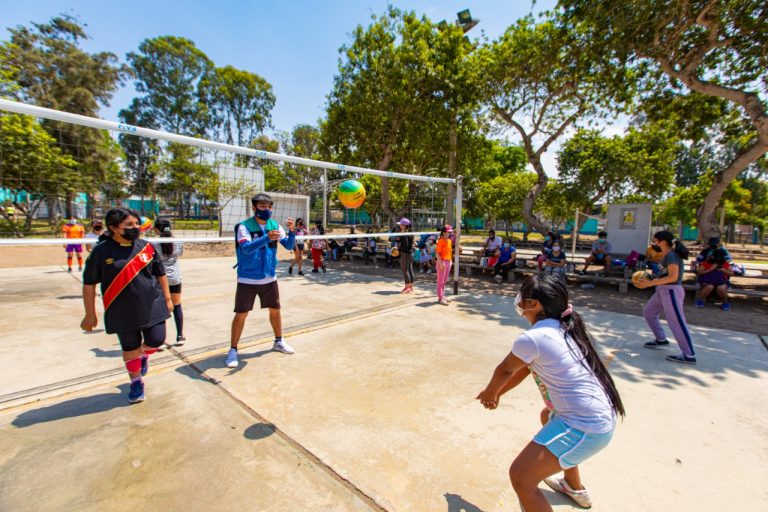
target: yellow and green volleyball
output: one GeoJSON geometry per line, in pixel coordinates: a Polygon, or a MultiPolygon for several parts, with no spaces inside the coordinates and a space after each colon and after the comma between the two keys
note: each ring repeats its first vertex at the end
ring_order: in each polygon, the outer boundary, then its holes
{"type": "Polygon", "coordinates": [[[151,219],[147,217],[140,217],[140,225],[139,227],[141,232],[144,233],[148,232],[153,227],[153,223],[151,219]]]}
{"type": "Polygon", "coordinates": [[[364,187],[358,180],[346,180],[339,186],[338,195],[339,201],[347,208],[358,208],[365,202],[366,196],[366,192],[364,187]]]}

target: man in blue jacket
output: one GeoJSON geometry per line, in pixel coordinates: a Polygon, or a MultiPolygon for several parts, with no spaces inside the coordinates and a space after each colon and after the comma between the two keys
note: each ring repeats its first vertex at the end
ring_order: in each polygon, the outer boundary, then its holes
{"type": "Polygon", "coordinates": [[[278,285],[276,275],[278,241],[289,251],[293,250],[295,243],[294,219],[287,218],[288,235],[275,220],[271,218],[273,202],[269,195],[261,193],[251,199],[254,216],[238,224],[235,228],[237,267],[237,287],[235,301],[234,317],[231,330],[231,347],[226,358],[226,366],[233,369],[239,365],[237,348],[247,316],[254,306],[255,298],[259,297],[261,309],[268,308],[270,321],[275,335],[273,350],[288,354],[295,352],[282,338],[282,325],[278,285]]]}

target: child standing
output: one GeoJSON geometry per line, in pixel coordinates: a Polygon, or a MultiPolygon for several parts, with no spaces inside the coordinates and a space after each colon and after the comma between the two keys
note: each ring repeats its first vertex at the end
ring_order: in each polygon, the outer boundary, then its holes
{"type": "Polygon", "coordinates": [[[653,235],[652,242],[653,250],[662,254],[661,267],[659,277],[649,280],[640,281],[634,285],[641,289],[656,286],[656,291],[646,305],[643,312],[646,321],[655,336],[654,340],[644,344],[645,348],[654,349],[668,346],[669,342],[659,319],[661,313],[663,312],[669,326],[681,350],[681,354],[666,356],[667,360],[674,362],[686,364],[696,364],[696,359],[689,329],[686,324],[683,307],[685,292],[681,284],[684,271],[684,261],[689,255],[689,250],[669,231],[659,231],[653,235]]]}
{"type": "MultiPolygon", "coordinates": [[[[320,239],[314,238],[311,243],[311,253],[313,261],[313,273],[318,273],[318,269],[322,268],[323,273],[326,273],[326,266],[323,257],[323,253],[327,248],[327,243],[325,239],[320,239]]],[[[319,222],[313,230],[312,228],[311,235],[323,235],[324,231],[321,224],[319,222]]]]}
{"type": "Polygon", "coordinates": [[[448,305],[449,301],[445,296],[444,288],[450,275],[453,255],[452,239],[450,237],[453,233],[453,228],[449,225],[445,225],[441,230],[437,243],[436,250],[437,293],[438,301],[441,305],[448,305]]]}
{"type": "MultiPolygon", "coordinates": [[[[297,241],[294,250],[294,260],[290,265],[288,270],[289,274],[292,274],[294,266],[298,266],[298,275],[303,276],[302,268],[304,256],[304,242],[303,241],[297,241]]],[[[296,237],[306,236],[309,233],[302,218],[298,218],[296,221],[296,237]]]]}
{"type": "Polygon", "coordinates": [[[80,327],[85,331],[92,331],[98,323],[95,306],[96,294],[96,285],[100,283],[104,307],[105,330],[109,334],[116,333],[121,346],[123,358],[131,382],[128,399],[131,403],[144,401],[144,385],[142,378],[148,372],[148,358],[164,343],[166,335],[165,321],[174,309],[166,275],[161,261],[152,244],[139,238],[139,216],[136,212],[121,208],[108,211],[105,221],[108,230],[104,240],[95,246],[86,262],[83,278],[83,297],[85,314],[80,327]]]}
{"type": "MultiPolygon", "coordinates": [[[[173,305],[173,316],[177,332],[176,345],[180,346],[184,344],[185,340],[183,333],[183,315],[181,303],[181,299],[182,277],[179,265],[179,259],[183,253],[183,245],[178,242],[153,244],[165,269],[172,301],[173,305]]],[[[170,219],[162,218],[158,218],[154,224],[154,229],[159,237],[163,238],[172,236],[170,219]]]]}
{"type": "Polygon", "coordinates": [[[536,274],[525,280],[515,301],[516,312],[533,326],[517,338],[510,353],[497,367],[488,385],[476,398],[489,410],[497,408],[500,397],[523,381],[530,372],[541,393],[545,404],[540,417],[543,427],[515,459],[509,470],[510,480],[524,510],[528,512],[553,511],[538,485],[542,480],[554,490],[565,494],[583,508],[592,506],[590,495],[580,480],[579,465],[606,447],[612,438],[617,415],[624,415],[624,407],[613,380],[598,356],[585,325],[568,301],[568,293],[565,284],[555,276],[536,274]],[[550,478],[563,470],[564,478],[550,478]]]}

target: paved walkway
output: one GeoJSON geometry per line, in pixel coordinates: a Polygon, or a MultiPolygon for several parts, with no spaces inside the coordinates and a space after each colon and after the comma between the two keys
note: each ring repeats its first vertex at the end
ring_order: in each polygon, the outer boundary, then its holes
{"type": "MultiPolygon", "coordinates": [[[[473,399],[525,326],[506,299],[484,294],[459,296],[450,307],[436,306],[430,289],[409,297],[399,296],[399,281],[344,272],[280,277],[287,338],[297,351],[292,357],[272,352],[265,314],[256,311],[247,323],[240,368],[223,369],[234,290],[231,258],[188,260],[183,262],[187,346],[155,357],[147,379],[147,402],[130,407],[125,401],[125,379],[115,338],[101,333],[86,335],[78,330],[81,312],[78,280],[57,267],[0,270],[0,367],[0,510],[223,510],[261,510],[515,511],[520,509],[505,475],[510,462],[536,431],[542,401],[534,384],[527,381],[503,399],[498,411],[487,412],[473,399]]],[[[638,349],[649,335],[641,317],[587,310],[583,312],[623,396],[628,413],[609,447],[583,467],[583,478],[592,491],[597,511],[759,510],[768,507],[763,475],[768,474],[768,413],[763,402],[768,394],[768,352],[755,335],[692,327],[701,364],[683,368],[664,361],[664,353],[638,349]]],[[[572,510],[568,500],[543,489],[557,510],[572,510]]]]}

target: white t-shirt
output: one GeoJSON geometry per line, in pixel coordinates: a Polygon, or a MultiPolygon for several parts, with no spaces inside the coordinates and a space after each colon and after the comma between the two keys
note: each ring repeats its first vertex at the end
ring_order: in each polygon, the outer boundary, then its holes
{"type": "Polygon", "coordinates": [[[537,384],[547,407],[554,412],[570,427],[589,433],[604,433],[612,431],[615,425],[616,416],[609,399],[597,377],[581,361],[583,357],[577,345],[570,338],[566,338],[558,320],[546,319],[538,322],[530,329],[522,334],[513,344],[512,353],[528,365],[537,384]]]}
{"type": "MultiPolygon", "coordinates": [[[[247,284],[254,284],[258,285],[271,283],[278,280],[276,276],[269,276],[263,279],[251,279],[239,276],[237,282],[247,284]]],[[[252,241],[253,239],[248,229],[247,229],[242,222],[238,227],[237,236],[238,243],[241,243],[245,241],[252,241]]],[[[281,240],[287,237],[283,227],[278,225],[279,232],[281,240]]],[[[265,226],[262,226],[262,230],[264,230],[265,226]]]]}
{"type": "Polygon", "coordinates": [[[492,238],[487,238],[487,250],[495,250],[501,248],[502,244],[502,240],[500,236],[495,236],[492,238]]]}

